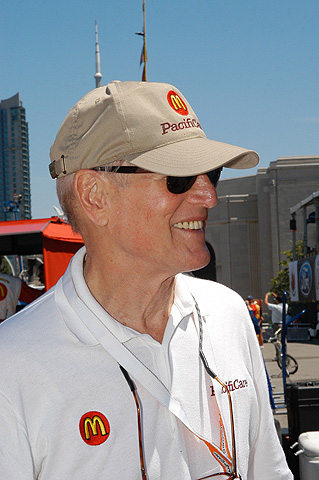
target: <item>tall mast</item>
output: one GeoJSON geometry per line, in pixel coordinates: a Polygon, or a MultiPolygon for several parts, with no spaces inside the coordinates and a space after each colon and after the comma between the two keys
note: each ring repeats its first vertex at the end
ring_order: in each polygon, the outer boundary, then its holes
{"type": "Polygon", "coordinates": [[[96,88],[101,87],[102,84],[101,83],[102,75],[100,71],[100,56],[98,38],[98,32],[97,21],[95,21],[95,60],[96,72],[94,76],[96,83],[96,88]]]}
{"type": "Polygon", "coordinates": [[[147,81],[146,66],[147,60],[146,41],[146,31],[145,12],[145,0],[143,0],[143,31],[141,32],[136,32],[136,34],[142,36],[143,38],[143,46],[140,61],[140,66],[143,62],[144,64],[142,76],[142,81],[147,81]]]}
{"type": "Polygon", "coordinates": [[[147,81],[146,65],[147,61],[146,42],[146,31],[145,12],[145,0],[143,0],[143,42],[144,61],[144,65],[143,72],[142,81],[147,81]]]}

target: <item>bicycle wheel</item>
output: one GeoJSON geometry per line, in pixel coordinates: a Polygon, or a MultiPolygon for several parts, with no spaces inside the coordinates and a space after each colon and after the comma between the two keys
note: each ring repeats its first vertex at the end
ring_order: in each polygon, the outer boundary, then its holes
{"type": "MultiPolygon", "coordinates": [[[[296,373],[298,369],[298,364],[295,358],[288,354],[286,354],[286,370],[289,375],[292,374],[296,373]]],[[[281,356],[277,358],[278,367],[279,366],[281,370],[282,368],[282,358],[281,356]]]]}

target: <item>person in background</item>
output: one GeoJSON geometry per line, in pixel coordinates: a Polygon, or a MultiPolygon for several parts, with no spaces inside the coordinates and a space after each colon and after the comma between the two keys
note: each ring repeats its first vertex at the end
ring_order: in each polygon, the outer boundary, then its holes
{"type": "Polygon", "coordinates": [[[18,277],[13,276],[2,272],[3,268],[3,261],[1,258],[0,277],[0,323],[16,313],[16,310],[18,301],[29,304],[38,298],[43,294],[43,291],[31,287],[18,277]]]}
{"type": "Polygon", "coordinates": [[[248,299],[249,299],[249,296],[245,302],[247,306],[248,310],[252,320],[257,337],[259,337],[258,336],[260,332],[260,328],[259,323],[254,310],[251,306],[248,299]]]}
{"type": "Polygon", "coordinates": [[[319,302],[317,302],[316,305],[316,315],[315,320],[312,325],[308,330],[308,339],[311,340],[319,336],[319,302]]]}
{"type": "Polygon", "coordinates": [[[260,299],[260,303],[251,296],[250,295],[246,298],[249,303],[249,305],[252,310],[253,311],[258,323],[259,328],[259,332],[257,335],[259,344],[262,348],[263,344],[263,338],[262,329],[263,319],[261,305],[261,301],[260,299]]]}
{"type": "MultiPolygon", "coordinates": [[[[283,307],[282,298],[280,295],[276,295],[276,294],[272,292],[268,292],[265,294],[264,303],[266,307],[268,307],[272,314],[271,321],[272,319],[273,333],[275,333],[282,325],[283,307]],[[270,303],[269,300],[271,298],[273,299],[275,303],[270,303]]],[[[287,304],[286,306],[286,314],[287,312],[287,304]]]]}

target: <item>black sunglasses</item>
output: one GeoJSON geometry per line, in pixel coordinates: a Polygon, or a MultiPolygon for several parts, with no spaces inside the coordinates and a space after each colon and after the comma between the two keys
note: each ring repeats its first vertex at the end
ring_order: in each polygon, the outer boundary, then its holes
{"type": "MultiPolygon", "coordinates": [[[[193,176],[178,177],[174,176],[167,176],[167,187],[168,191],[174,194],[181,194],[186,192],[192,187],[196,180],[198,175],[193,176]]],[[[116,167],[100,166],[92,169],[98,171],[105,171],[117,173],[131,174],[140,173],[154,173],[140,168],[135,166],[126,166],[116,167]]],[[[208,177],[214,187],[216,188],[218,184],[219,180],[223,167],[221,167],[205,173],[208,177]]]]}

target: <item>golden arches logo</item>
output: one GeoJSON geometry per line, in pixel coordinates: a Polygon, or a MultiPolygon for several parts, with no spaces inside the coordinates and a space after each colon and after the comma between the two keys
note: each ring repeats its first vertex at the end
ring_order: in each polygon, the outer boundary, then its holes
{"type": "Polygon", "coordinates": [[[100,445],[106,441],[110,434],[110,427],[109,423],[107,419],[101,412],[92,411],[88,412],[82,416],[79,424],[79,428],[81,436],[84,442],[90,445],[100,445]]]}
{"type": "Polygon", "coordinates": [[[185,103],[180,96],[175,91],[171,90],[172,91],[169,91],[167,95],[167,99],[169,104],[173,110],[181,115],[188,115],[188,109],[185,103]]]}
{"type": "Polygon", "coordinates": [[[86,418],[84,422],[84,427],[85,437],[88,441],[89,440],[91,436],[91,431],[93,435],[94,436],[98,435],[98,425],[100,432],[101,436],[105,436],[107,434],[105,426],[103,422],[99,416],[95,415],[93,419],[89,418],[86,418]]]}
{"type": "Polygon", "coordinates": [[[7,295],[7,289],[6,285],[5,285],[2,283],[0,283],[0,301],[5,299],[7,295]]]}

